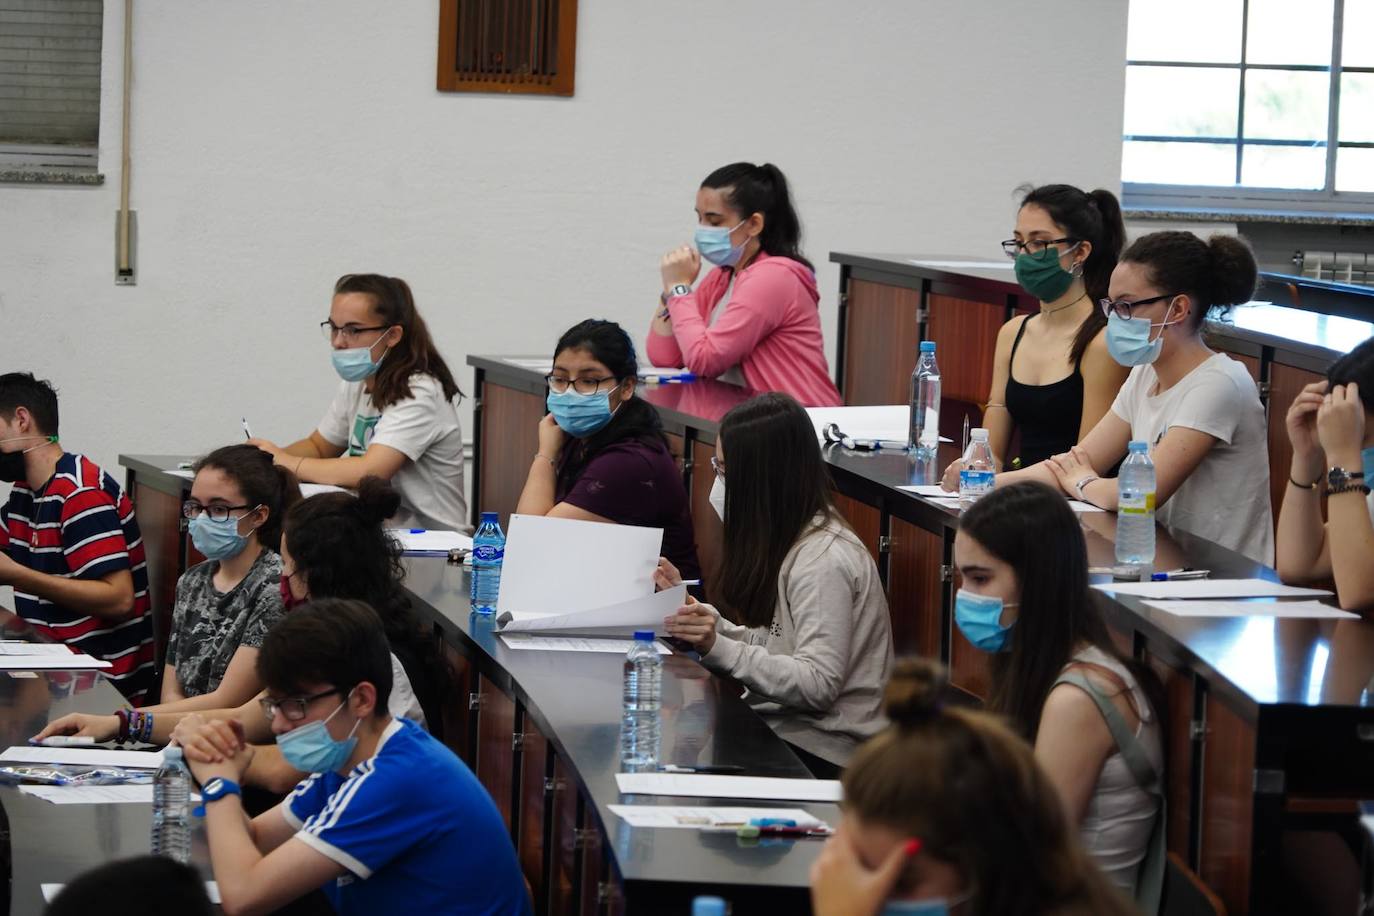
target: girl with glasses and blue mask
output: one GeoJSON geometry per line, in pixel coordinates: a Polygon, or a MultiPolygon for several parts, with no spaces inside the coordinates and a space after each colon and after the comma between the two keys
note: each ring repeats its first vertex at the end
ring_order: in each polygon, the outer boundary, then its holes
{"type": "Polygon", "coordinates": [[[998,486],[1029,478],[1053,485],[1068,495],[1112,511],[1117,508],[1117,480],[1106,475],[1126,455],[1129,441],[1145,441],[1156,469],[1156,519],[1164,525],[1185,530],[1243,554],[1256,562],[1272,564],[1274,556],[1266,422],[1256,383],[1242,363],[1208,348],[1202,336],[1207,314],[1251,300],[1257,279],[1257,266],[1248,245],[1234,236],[1216,235],[1206,242],[1190,232],[1168,231],[1141,236],[1123,254],[1112,274],[1108,297],[1098,304],[1107,318],[1106,343],[1112,358],[1132,369],[1110,409],[1077,446],[1024,470],[998,476],[998,486]]]}
{"type": "Polygon", "coordinates": [[[810,871],[815,916],[983,916],[1126,916],[1136,912],[1085,857],[1064,817],[1058,793],[1037,764],[1030,747],[994,715],[944,703],[948,692],[943,668],[930,660],[902,659],[886,688],[885,708],[892,725],[860,748],[843,776],[844,816],[836,835],[830,839],[810,871]]]}
{"type": "Polygon", "coordinates": [[[401,498],[401,505],[392,526],[470,532],[464,489],[464,463],[462,433],[454,400],[462,394],[416,307],[409,285],[402,279],[373,274],[349,274],[336,282],[328,318],[319,325],[330,346],[331,364],[341,380],[334,399],[316,431],[282,448],[264,439],[249,439],[303,481],[355,489],[362,478],[372,476],[390,481],[401,498]]]}
{"type": "Polygon", "coordinates": [[[1058,493],[1040,483],[1023,483],[997,490],[963,513],[954,546],[955,564],[962,581],[955,601],[955,621],[962,638],[990,656],[988,710],[1002,715],[1035,747],[1035,756],[1059,794],[1068,823],[1077,828],[1084,846],[1107,876],[1150,914],[1157,910],[1166,857],[1163,812],[1162,689],[1151,671],[1116,651],[1089,587],[1086,545],[1077,517],[1058,493]]]}
{"type": "Polygon", "coordinates": [[[697,227],[693,243],[666,253],[660,265],[663,286],[647,342],[647,355],[656,367],[685,367],[698,376],[718,378],[759,391],[778,391],[790,394],[805,406],[838,406],[842,398],[830,377],[818,309],[819,296],[813,267],[800,251],[800,223],[783,173],[774,165],[739,162],[719,168],[706,177],[696,195],[697,227]],[[716,267],[694,289],[704,259],[716,267]]]}
{"type": "Polygon", "coordinates": [[[1368,340],[1331,365],[1326,380],[1307,385],[1288,409],[1286,425],[1293,452],[1289,480],[1278,518],[1276,567],[1283,581],[1295,584],[1313,584],[1334,581],[1340,606],[1353,612],[1374,609],[1374,569],[1368,560],[1374,555],[1374,497],[1369,489],[1374,478],[1374,422],[1365,398],[1374,398],[1374,340],[1368,340]],[[1322,516],[1322,482],[1326,482],[1326,522],[1322,516]]]}
{"type": "Polygon", "coordinates": [[[549,412],[538,425],[538,446],[516,509],[517,513],[664,528],[662,553],[692,578],[700,577],[688,500],[681,473],[670,451],[656,410],[635,395],[638,366],[630,337],[614,322],[589,319],[566,331],[555,348],[546,401],[549,412]]]}
{"type": "MultiPolygon", "coordinates": [[[[1103,331],[1108,321],[1096,304],[1108,293],[1109,279],[1125,242],[1125,229],[1117,197],[1105,189],[1088,192],[1069,185],[1056,184],[1024,189],[1013,237],[1001,243],[1006,255],[1013,259],[1019,285],[1041,302],[1038,314],[1016,316],[999,330],[989,394],[981,425],[989,429],[989,441],[998,469],[1028,466],[1065,451],[1084,437],[1108,410],[1129,371],[1109,356],[1103,331]],[[1019,447],[1010,454],[1013,432],[1019,433],[1019,447]]],[[[944,471],[945,488],[956,491],[961,462],[957,460],[944,471]]]]}

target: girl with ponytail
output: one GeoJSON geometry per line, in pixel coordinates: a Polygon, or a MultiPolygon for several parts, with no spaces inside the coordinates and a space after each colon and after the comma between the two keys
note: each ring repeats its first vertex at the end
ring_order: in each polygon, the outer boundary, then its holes
{"type": "Polygon", "coordinates": [[[694,243],[669,251],[661,261],[662,290],[645,349],[654,366],[687,368],[698,376],[715,377],[760,391],[780,391],[791,395],[804,406],[837,406],[842,400],[830,377],[818,309],[819,295],[813,266],[800,251],[801,227],[784,174],[775,165],[740,162],[719,168],[706,177],[696,195],[697,226],[694,243]],[[716,266],[694,290],[704,259],[716,266]]]}
{"type": "Polygon", "coordinates": [[[291,470],[301,481],[355,488],[363,477],[374,476],[391,482],[402,499],[392,525],[469,532],[463,480],[464,465],[462,435],[454,400],[462,395],[451,371],[436,348],[405,280],[374,274],[348,274],[336,282],[329,317],[320,326],[330,344],[332,363],[342,382],[325,416],[310,435],[282,448],[267,440],[253,439],[249,442],[271,453],[278,464],[291,470]]]}
{"type": "Polygon", "coordinates": [[[1145,442],[1156,468],[1156,519],[1242,553],[1257,562],[1272,566],[1274,558],[1266,421],[1255,382],[1242,363],[1209,349],[1202,334],[1207,315],[1251,300],[1257,279],[1257,264],[1247,244],[1235,236],[1213,235],[1207,242],[1190,232],[1164,231],[1140,237],[1123,254],[1111,277],[1108,294],[1098,304],[1107,320],[1106,347],[1114,360],[1132,369],[1110,409],[1079,444],[1023,471],[998,475],[997,486],[1023,479],[1039,480],[1061,489],[1064,493],[1109,510],[1117,509],[1117,481],[1105,476],[1126,454],[1129,441],[1145,442]]]}
{"type": "Polygon", "coordinates": [[[994,715],[941,703],[947,691],[944,669],[932,660],[909,658],[898,662],[886,690],[885,711],[892,725],[860,747],[842,776],[845,817],[811,870],[813,910],[818,916],[874,916],[905,913],[957,913],[963,916],[1125,916],[1135,912],[1085,856],[1066,820],[1056,788],[1037,765],[1032,749],[994,715]]]}
{"type": "MultiPolygon", "coordinates": [[[[1017,316],[1002,326],[998,336],[990,392],[983,419],[998,468],[1028,466],[1068,449],[1090,431],[1108,410],[1128,371],[1109,357],[1103,332],[1107,321],[1096,303],[1107,295],[1109,279],[1125,242],[1125,230],[1118,199],[1108,190],[1085,191],[1067,184],[1024,187],[1013,237],[1001,243],[1007,255],[1014,258],[1016,276],[1025,290],[1041,301],[1038,314],[1017,316]],[[1019,432],[1020,444],[1016,454],[1008,454],[1013,431],[1019,432]]],[[[946,488],[956,489],[960,462],[955,460],[945,472],[946,488]]]]}

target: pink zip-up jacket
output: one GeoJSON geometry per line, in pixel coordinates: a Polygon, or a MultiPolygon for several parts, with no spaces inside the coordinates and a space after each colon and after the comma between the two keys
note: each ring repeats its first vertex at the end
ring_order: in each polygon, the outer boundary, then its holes
{"type": "Polygon", "coordinates": [[[710,325],[710,316],[730,285],[730,271],[723,267],[711,270],[692,293],[669,300],[669,315],[674,332],[671,337],[650,330],[645,351],[654,366],[684,368],[701,377],[714,378],[739,364],[748,387],[760,391],[780,391],[795,397],[804,407],[839,406],[843,401],[830,376],[818,310],[818,292],[813,271],[791,258],[761,254],[738,275],[729,302],[714,325],[710,325]]]}

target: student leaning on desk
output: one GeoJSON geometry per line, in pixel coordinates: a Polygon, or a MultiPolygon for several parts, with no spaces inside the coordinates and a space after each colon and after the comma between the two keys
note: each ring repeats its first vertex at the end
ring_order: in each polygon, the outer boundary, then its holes
{"type": "Polygon", "coordinates": [[[401,497],[401,507],[392,523],[396,526],[470,532],[463,484],[464,462],[462,435],[454,400],[462,394],[449,368],[437,350],[405,280],[373,274],[349,274],[336,283],[328,317],[320,326],[332,347],[331,362],[341,381],[337,394],[317,429],[304,438],[282,448],[261,438],[248,440],[271,454],[302,481],[355,488],[363,477],[374,476],[391,481],[401,497]]]}
{"type": "MultiPolygon", "coordinates": [[[[749,688],[748,702],[818,776],[831,777],[844,765],[860,742],[882,728],[881,693],[892,667],[893,649],[887,601],[872,557],[832,503],[827,471],[809,416],[791,396],[777,393],[760,395],[732,409],[721,421],[713,464],[717,473],[710,500],[725,522],[721,566],[711,582],[711,593],[723,610],[692,600],[664,622],[667,634],[696,646],[704,666],[737,679],[749,688]]],[[[661,589],[681,582],[679,572],[663,559],[655,579],[661,589]]]]}

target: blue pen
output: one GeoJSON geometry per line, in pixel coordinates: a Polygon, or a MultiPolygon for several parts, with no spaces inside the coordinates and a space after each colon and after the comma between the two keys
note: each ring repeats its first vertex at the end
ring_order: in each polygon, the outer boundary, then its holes
{"type": "Polygon", "coordinates": [[[419,534],[426,533],[426,529],[420,528],[411,528],[408,533],[415,534],[419,534]]]}

